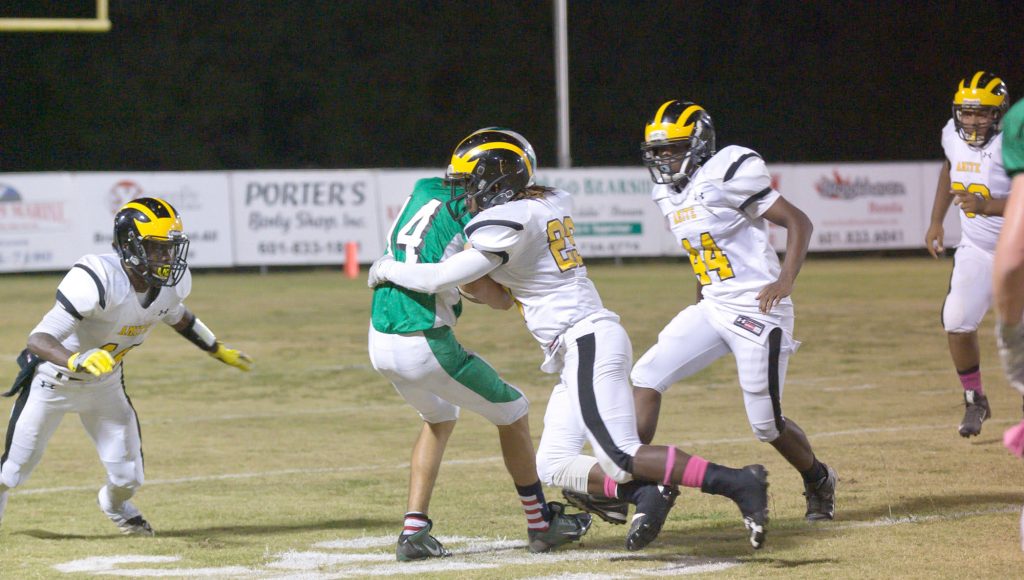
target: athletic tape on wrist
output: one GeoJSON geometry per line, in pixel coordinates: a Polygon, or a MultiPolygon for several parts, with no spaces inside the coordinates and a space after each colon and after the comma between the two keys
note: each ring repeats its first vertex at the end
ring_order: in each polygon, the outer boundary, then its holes
{"type": "Polygon", "coordinates": [[[217,341],[215,336],[209,328],[193,314],[192,318],[188,326],[183,330],[179,331],[184,337],[203,350],[212,353],[217,351],[217,341]]]}

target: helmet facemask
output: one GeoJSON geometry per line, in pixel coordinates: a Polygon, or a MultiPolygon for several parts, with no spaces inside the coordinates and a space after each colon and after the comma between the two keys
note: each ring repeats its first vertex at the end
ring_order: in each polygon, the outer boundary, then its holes
{"type": "Polygon", "coordinates": [[[954,104],[953,109],[954,124],[960,138],[972,147],[981,148],[988,144],[988,142],[1000,132],[1002,111],[999,107],[990,106],[960,105],[954,104]]]}
{"type": "Polygon", "coordinates": [[[169,238],[152,237],[141,237],[133,232],[129,232],[126,242],[121,246],[121,259],[151,287],[172,287],[180,282],[186,270],[189,241],[185,235],[180,232],[172,232],[169,238]]]}

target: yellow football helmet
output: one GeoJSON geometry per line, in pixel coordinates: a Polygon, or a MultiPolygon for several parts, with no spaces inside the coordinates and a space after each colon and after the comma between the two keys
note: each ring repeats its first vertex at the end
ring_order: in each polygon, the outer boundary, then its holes
{"type": "Polygon", "coordinates": [[[125,265],[144,279],[151,287],[174,286],[180,281],[186,270],[189,241],[183,230],[182,222],[178,213],[170,204],[161,199],[144,197],[132,200],[120,208],[114,219],[114,247],[125,265]]]}
{"type": "Polygon", "coordinates": [[[970,145],[976,147],[983,147],[1000,132],[1002,119],[1008,109],[1009,101],[1007,87],[1001,79],[990,73],[983,71],[978,71],[971,77],[961,80],[957,91],[954,95],[952,108],[954,124],[961,139],[970,145]]]}
{"type": "Polygon", "coordinates": [[[711,116],[700,106],[689,101],[671,100],[661,105],[653,117],[645,126],[644,141],[641,145],[642,161],[649,170],[655,183],[673,185],[683,188],[700,166],[715,153],[715,133],[711,116]]]}
{"type": "Polygon", "coordinates": [[[453,191],[447,207],[452,216],[459,220],[470,210],[467,206],[469,199],[475,202],[473,213],[491,207],[503,204],[512,199],[514,195],[533,185],[536,168],[536,157],[532,145],[521,135],[511,130],[494,127],[477,130],[458,144],[452,156],[444,178],[453,191]]]}

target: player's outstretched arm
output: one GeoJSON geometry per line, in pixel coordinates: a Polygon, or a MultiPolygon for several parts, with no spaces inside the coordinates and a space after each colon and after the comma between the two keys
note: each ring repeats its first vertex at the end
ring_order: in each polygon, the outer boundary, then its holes
{"type": "Polygon", "coordinates": [[[184,314],[178,322],[171,325],[176,331],[198,347],[207,352],[213,357],[225,364],[235,367],[243,371],[249,371],[253,364],[252,359],[242,351],[229,347],[218,340],[209,328],[189,310],[185,309],[184,314]]]}
{"type": "Polygon", "coordinates": [[[368,281],[368,286],[373,287],[383,282],[389,282],[419,292],[432,294],[477,280],[502,264],[502,258],[494,254],[473,249],[469,249],[458,253],[440,263],[432,264],[409,264],[396,261],[386,255],[373,264],[368,281]]]}

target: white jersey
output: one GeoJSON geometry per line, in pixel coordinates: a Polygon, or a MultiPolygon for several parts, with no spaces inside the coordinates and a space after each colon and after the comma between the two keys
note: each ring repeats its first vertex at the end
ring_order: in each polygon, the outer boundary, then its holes
{"type": "Polygon", "coordinates": [[[604,311],[612,318],[616,315],[603,309],[602,301],[575,246],[571,196],[567,192],[555,189],[542,197],[516,200],[484,210],[474,217],[464,230],[474,249],[502,256],[503,264],[489,273],[491,278],[509,289],[519,306],[530,332],[544,347],[548,347],[571,326],[589,316],[604,311]]]}
{"type": "MultiPolygon", "coordinates": [[[[781,195],[771,187],[771,179],[764,162],[756,152],[739,146],[728,146],[709,159],[695,174],[687,186],[679,193],[671,185],[656,185],[651,195],[666,218],[671,231],[687,253],[705,299],[734,312],[765,318],[759,311],[757,295],[764,287],[778,279],[781,267],[777,256],[769,241],[766,221],[761,217],[781,195]]],[[[792,313],[792,301],[786,296],[771,314],[782,316],[792,313]]],[[[747,321],[755,326],[760,323],[747,321]]]]}
{"type": "MultiPolygon", "coordinates": [[[[187,270],[181,281],[174,287],[162,288],[150,304],[144,306],[145,296],[135,292],[115,253],[99,255],[88,255],[81,257],[65,276],[57,290],[57,303],[31,333],[42,332],[55,336],[69,351],[76,352],[99,348],[110,351],[119,366],[123,357],[133,348],[142,343],[159,320],[171,325],[179,322],[185,312],[184,301],[191,289],[191,273],[187,270]]],[[[37,374],[47,377],[51,383],[62,384],[98,381],[102,379],[85,372],[72,373],[65,366],[44,362],[38,367],[37,374]]]]}
{"type": "MultiPolygon", "coordinates": [[[[950,164],[950,176],[951,188],[955,191],[966,191],[992,199],[1004,199],[1009,196],[1010,180],[1004,168],[1002,154],[1002,133],[994,136],[984,148],[971,147],[959,137],[952,118],[942,129],[942,144],[946,158],[950,164]]],[[[990,253],[994,252],[999,233],[1003,224],[1003,217],[969,214],[959,210],[962,235],[962,243],[966,242],[990,253]]]]}

